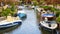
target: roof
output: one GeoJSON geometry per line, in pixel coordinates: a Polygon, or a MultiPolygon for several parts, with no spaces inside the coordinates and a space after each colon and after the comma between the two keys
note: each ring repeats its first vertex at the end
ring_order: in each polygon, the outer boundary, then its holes
{"type": "Polygon", "coordinates": [[[53,14],[43,14],[42,17],[53,17],[55,15],[53,14]]]}

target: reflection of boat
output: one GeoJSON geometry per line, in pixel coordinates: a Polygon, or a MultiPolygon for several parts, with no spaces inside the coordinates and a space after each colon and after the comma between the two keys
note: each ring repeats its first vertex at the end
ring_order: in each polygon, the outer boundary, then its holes
{"type": "Polygon", "coordinates": [[[0,21],[0,28],[5,28],[14,26],[19,25],[21,25],[22,21],[17,17],[14,17],[8,16],[7,19],[0,21]]]}
{"type": "Polygon", "coordinates": [[[57,24],[55,20],[55,15],[53,14],[42,14],[41,17],[40,25],[44,28],[48,30],[53,30],[57,28],[57,24]]]}

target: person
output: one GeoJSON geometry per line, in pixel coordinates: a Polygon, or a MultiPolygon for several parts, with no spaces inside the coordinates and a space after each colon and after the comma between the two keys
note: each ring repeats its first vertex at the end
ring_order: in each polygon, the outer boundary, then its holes
{"type": "Polygon", "coordinates": [[[48,21],[47,17],[45,17],[45,21],[48,21]]]}

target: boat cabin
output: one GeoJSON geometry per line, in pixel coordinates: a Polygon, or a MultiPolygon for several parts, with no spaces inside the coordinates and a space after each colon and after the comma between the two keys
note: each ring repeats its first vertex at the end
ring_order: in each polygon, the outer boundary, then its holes
{"type": "Polygon", "coordinates": [[[42,14],[41,17],[42,20],[51,21],[55,20],[55,15],[53,14],[42,14]]]}

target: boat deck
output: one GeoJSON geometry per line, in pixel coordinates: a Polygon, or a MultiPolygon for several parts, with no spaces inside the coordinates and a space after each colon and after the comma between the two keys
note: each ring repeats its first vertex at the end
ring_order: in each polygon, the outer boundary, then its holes
{"type": "Polygon", "coordinates": [[[54,29],[57,28],[57,25],[55,21],[52,21],[51,24],[50,22],[51,26],[50,28],[49,25],[50,24],[43,21],[40,21],[41,25],[44,25],[42,26],[46,27],[50,29],[54,29]]]}
{"type": "Polygon", "coordinates": [[[2,25],[12,23],[18,21],[22,21],[17,17],[11,17],[9,20],[9,16],[8,18],[2,21],[0,21],[0,25],[2,25]]]}

